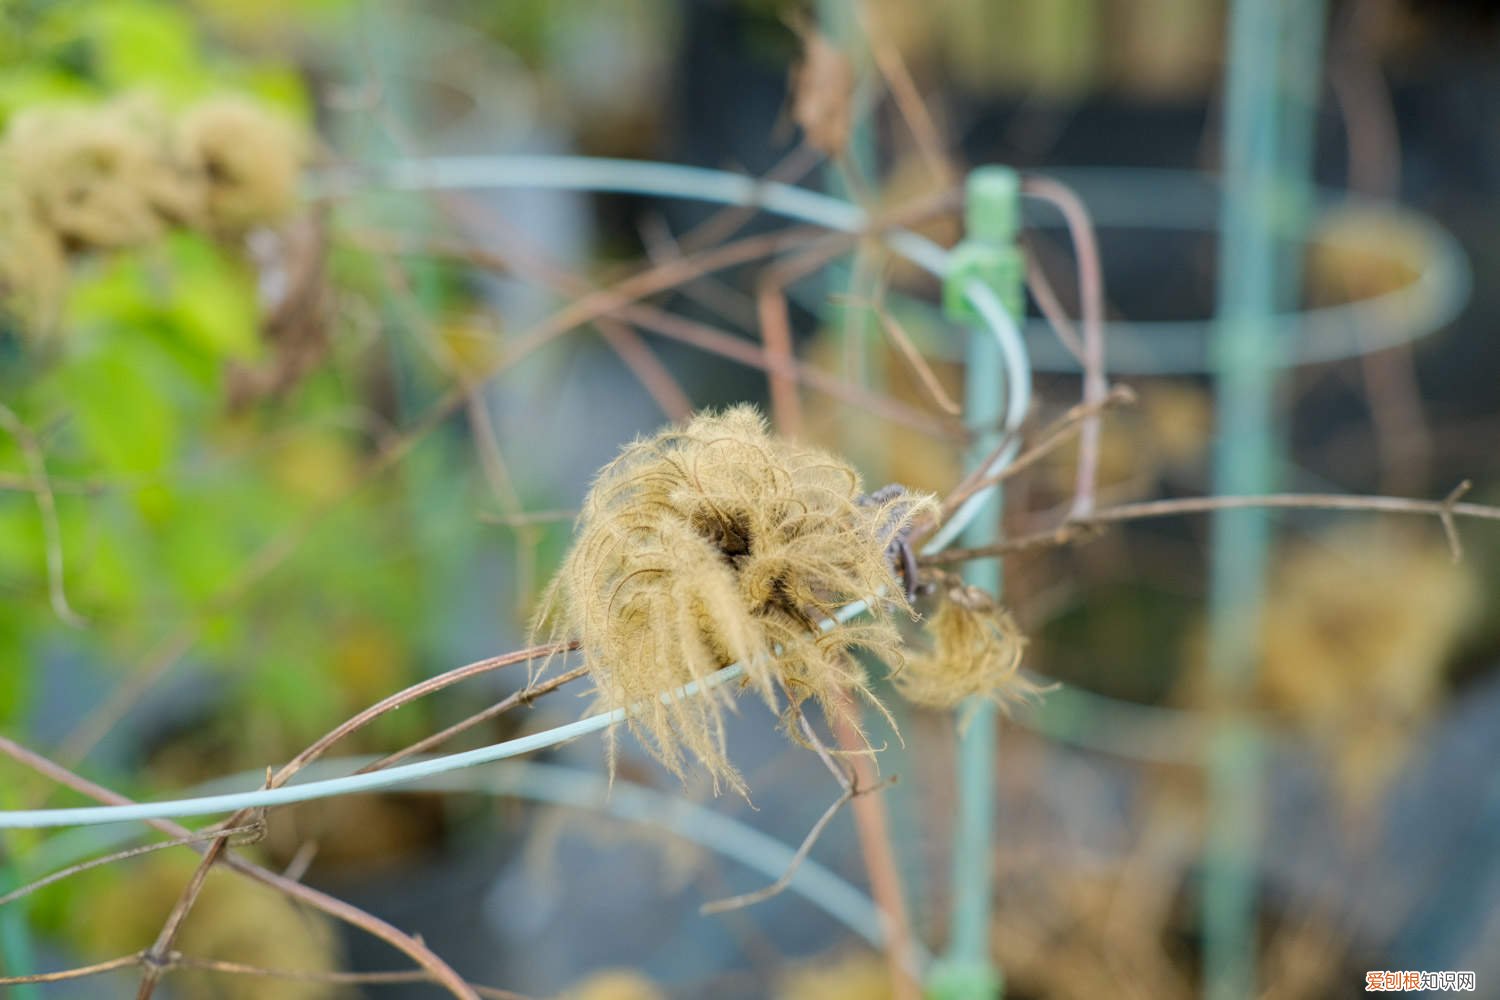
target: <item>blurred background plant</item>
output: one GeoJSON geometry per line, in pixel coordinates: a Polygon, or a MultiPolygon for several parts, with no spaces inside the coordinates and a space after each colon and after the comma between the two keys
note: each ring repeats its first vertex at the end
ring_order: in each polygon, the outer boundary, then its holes
{"type": "MultiPolygon", "coordinates": [[[[589,476],[627,440],[695,408],[748,399],[766,404],[780,429],[851,457],[869,481],[946,492],[963,474],[961,340],[932,307],[938,286],[871,240],[664,281],[640,301],[549,330],[558,310],[651,265],[668,269],[734,238],[773,232],[765,218],[659,199],[533,191],[395,192],[348,168],[407,156],[578,152],[712,166],[827,189],[877,212],[949,196],[973,164],[1000,162],[1068,177],[1098,220],[1111,356],[1140,401],[1108,413],[1099,443],[1098,505],[1210,493],[1215,396],[1204,349],[1125,328],[1212,316],[1217,191],[1158,174],[1153,202],[1125,168],[1216,169],[1230,4],[1205,0],[944,0],[938,4],[690,0],[392,3],[102,0],[0,2],[0,732],[128,795],[150,797],[287,759],[343,718],[451,665],[521,646],[540,585],[558,565],[589,476]],[[776,350],[794,353],[801,380],[775,378],[776,350]]],[[[1273,738],[1260,853],[1258,980],[1268,996],[1319,997],[1360,991],[1364,968],[1471,968],[1495,982],[1500,895],[1494,836],[1500,535],[1478,526],[1455,566],[1434,518],[1396,524],[1279,513],[1250,707],[1273,738]]],[[[1066,685],[1003,730],[992,946],[1013,997],[1194,996],[1201,980],[1202,729],[1222,710],[1205,679],[1206,521],[1181,519],[1118,526],[1079,547],[1026,549],[1005,559],[1005,621],[1026,634],[1025,669],[1066,685]]],[[[1466,477],[1479,501],[1496,501],[1496,344],[1495,134],[1479,110],[1493,93],[1497,20],[1486,4],[1362,0],[1328,4],[1322,72],[1309,95],[1311,181],[1367,197],[1308,207],[1301,310],[1330,310],[1438,282],[1447,227],[1481,276],[1464,313],[1439,301],[1298,334],[1306,363],[1283,374],[1274,405],[1286,488],[1440,498],[1466,477]]],[[[609,819],[577,824],[507,795],[390,793],[278,809],[252,854],[414,931],[472,978],[543,996],[880,996],[885,966],[850,951],[849,932],[790,896],[715,918],[696,908],[754,882],[656,829],[609,819]]],[[[146,946],[192,869],[181,849],[84,873],[0,909],[0,969],[10,974],[108,959],[146,946]]],[[[947,926],[954,715],[901,707],[881,768],[904,779],[884,793],[919,938],[939,943],[947,926]]],[[[317,973],[390,968],[373,943],[217,870],[176,945],[185,956],[317,973]]],[[[748,703],[728,736],[755,805],[712,804],[795,846],[825,808],[827,774],[748,703]]],[[[1082,293],[1053,214],[1027,206],[1029,258],[1040,427],[1077,402],[1076,369],[1040,314],[1079,315],[1082,293]]],[[[384,716],[340,751],[382,753],[411,743],[525,685],[503,673],[384,716]]],[[[1006,483],[1007,535],[1049,526],[1074,497],[1079,445],[1066,444],[1006,483]]],[[[0,840],[0,892],[118,843],[83,830],[52,838],[8,830],[0,840]]],[[[181,996],[348,996],[355,983],[276,981],[182,967],[164,985],[181,996]]],[[[556,696],[475,729],[473,745],[576,717],[583,703],[556,696]]],[[[0,810],[70,801],[28,772],[2,763],[0,810]]],[[[838,817],[811,856],[860,883],[853,827],[838,817]]],[[[623,735],[620,778],[675,795],[683,790],[623,735]]],[[[127,972],[40,989],[38,995],[117,996],[127,972]]],[[[912,227],[949,246],[963,234],[953,211],[928,213],[912,227]]],[[[554,758],[598,772],[600,747],[586,740],[554,758]]]]}

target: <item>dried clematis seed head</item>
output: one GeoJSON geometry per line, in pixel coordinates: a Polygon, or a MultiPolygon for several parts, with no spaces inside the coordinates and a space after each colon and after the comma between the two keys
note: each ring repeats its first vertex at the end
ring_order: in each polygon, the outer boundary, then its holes
{"type": "Polygon", "coordinates": [[[205,100],[188,111],[181,122],[177,139],[181,159],[200,176],[204,188],[203,209],[207,225],[220,232],[235,233],[280,220],[294,208],[305,143],[298,130],[257,102],[232,95],[205,100]]]}
{"type": "Polygon", "coordinates": [[[810,25],[798,28],[803,45],[802,59],[792,72],[792,118],[802,130],[809,145],[830,158],[841,156],[847,146],[852,125],[852,113],[855,85],[855,74],[849,58],[826,37],[810,25]]]}
{"type": "Polygon", "coordinates": [[[714,779],[744,788],[723,750],[723,713],[733,695],[724,688],[693,698],[670,693],[735,661],[743,666],[747,681],[774,705],[778,687],[818,699],[830,711],[845,690],[868,693],[862,669],[850,654],[858,646],[899,664],[902,640],[892,620],[895,611],[909,610],[887,550],[915,516],[934,510],[932,498],[898,491],[872,502],[863,497],[859,476],[848,464],[829,454],[772,436],[755,408],[743,406],[697,416],[686,425],[634,442],[598,474],[580,514],[574,545],[544,596],[536,631],[582,640],[582,658],[595,684],[601,708],[627,708],[629,725],[673,773],[684,775],[685,753],[698,758],[714,779]],[[872,602],[870,620],[825,631],[821,623],[839,608],[862,598],[872,602]]]}
{"type": "Polygon", "coordinates": [[[912,703],[929,708],[951,709],[972,696],[989,697],[1004,705],[1038,692],[1038,688],[1019,673],[1026,640],[1015,620],[992,596],[980,588],[956,584],[942,589],[938,608],[927,621],[926,630],[931,636],[931,651],[909,656],[904,668],[893,677],[898,691],[912,703]]]}

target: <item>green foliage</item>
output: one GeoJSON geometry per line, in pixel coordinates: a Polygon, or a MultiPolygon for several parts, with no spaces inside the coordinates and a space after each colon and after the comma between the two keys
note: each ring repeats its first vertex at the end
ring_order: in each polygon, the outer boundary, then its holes
{"type": "MultiPolygon", "coordinates": [[[[105,96],[143,89],[175,105],[223,90],[247,92],[307,121],[311,104],[294,66],[248,60],[229,49],[210,45],[189,5],[150,0],[89,0],[85,2],[12,2],[0,7],[4,23],[0,35],[0,125],[21,108],[64,100],[105,96]]],[[[212,6],[233,7],[230,2],[212,6]]]]}

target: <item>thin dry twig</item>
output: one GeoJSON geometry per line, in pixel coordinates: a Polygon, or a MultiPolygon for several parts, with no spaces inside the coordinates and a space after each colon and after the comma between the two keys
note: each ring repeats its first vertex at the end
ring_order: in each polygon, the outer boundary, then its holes
{"type": "MultiPolygon", "coordinates": [[[[1098,509],[1087,519],[1067,519],[1055,527],[1005,540],[994,545],[965,549],[952,549],[919,558],[921,564],[931,566],[947,565],[985,558],[994,558],[1037,547],[1069,544],[1109,524],[1134,520],[1236,509],[1303,509],[1433,516],[1451,523],[1456,516],[1500,521],[1500,507],[1458,502],[1462,490],[1456,490],[1442,501],[1380,496],[1350,496],[1335,494],[1272,494],[1248,496],[1197,497],[1133,503],[1098,509]]],[[[1450,548],[1457,536],[1456,529],[1448,536],[1450,548]]]]}
{"type": "MultiPolygon", "coordinates": [[[[562,643],[522,650],[458,668],[411,686],[358,713],[323,736],[273,774],[268,768],[266,788],[278,788],[337,742],[385,714],[427,694],[481,673],[563,651],[571,644],[562,643]]],[[[229,840],[221,835],[209,845],[147,954],[148,958],[136,1000],[149,1000],[162,974],[159,964],[169,952],[183,923],[200,894],[209,872],[225,851],[229,840]]],[[[241,823],[249,811],[236,812],[226,823],[232,825],[241,823]]]]}
{"type": "MultiPolygon", "coordinates": [[[[1082,361],[1084,369],[1083,403],[1098,404],[1108,392],[1103,321],[1103,277],[1096,235],[1089,213],[1081,198],[1067,186],[1053,179],[1040,176],[1029,176],[1023,180],[1022,191],[1050,202],[1062,213],[1070,233],[1077,262],[1078,282],[1082,316],[1082,361]]],[[[1094,510],[1101,428],[1099,414],[1094,414],[1085,419],[1080,432],[1078,470],[1072,513],[1075,517],[1085,518],[1094,510]]]]}
{"type": "MultiPolygon", "coordinates": [[[[237,962],[187,956],[174,951],[162,964],[163,972],[178,969],[341,985],[385,985],[434,982],[434,976],[423,970],[406,970],[379,972],[356,972],[274,969],[237,962]]],[[[54,983],[99,975],[147,964],[149,960],[145,953],[141,952],[82,967],[57,972],[18,976],[0,977],[0,986],[54,983]]],[[[470,984],[477,996],[491,1000],[529,1000],[525,995],[499,988],[470,984]]]]}
{"type": "MultiPolygon", "coordinates": [[[[754,308],[749,296],[716,276],[707,276],[679,286],[678,293],[744,330],[752,329],[755,322],[754,308]]],[[[664,218],[658,213],[648,213],[642,217],[639,228],[643,245],[650,261],[657,265],[683,257],[683,245],[675,239],[664,218]]]]}
{"type": "MultiPolygon", "coordinates": [[[[912,934],[899,868],[896,860],[883,800],[879,795],[854,796],[852,803],[857,832],[870,883],[872,895],[881,914],[885,932],[885,952],[895,1000],[920,1000],[921,989],[910,961],[912,934]]],[[[858,725],[858,706],[845,694],[845,704],[836,708],[831,723],[840,746],[850,753],[854,787],[874,787],[878,782],[874,762],[865,751],[866,744],[858,725]]]]}
{"type": "MultiPolygon", "coordinates": [[[[539,247],[482,202],[455,192],[438,192],[438,197],[450,218],[467,228],[482,226],[487,235],[497,238],[497,255],[503,258],[512,272],[566,295],[584,295],[597,291],[596,286],[549,259],[539,247]]],[[[606,342],[670,419],[680,421],[692,412],[692,404],[684,388],[637,333],[627,325],[610,316],[600,316],[593,323],[606,342]]]]}
{"type": "MultiPolygon", "coordinates": [[[[644,304],[621,305],[615,313],[639,328],[762,371],[782,371],[809,388],[939,439],[964,440],[961,426],[952,421],[937,421],[920,410],[791,359],[770,360],[763,348],[717,328],[644,304]]],[[[508,270],[505,260],[483,249],[455,241],[394,242],[388,239],[367,240],[366,249],[377,247],[386,252],[415,253],[459,259],[478,267],[499,271],[508,270]]]]}
{"type": "Polygon", "coordinates": [[[523,511],[512,514],[496,514],[485,512],[479,513],[479,518],[482,522],[506,526],[516,526],[534,524],[546,524],[566,522],[576,519],[579,512],[575,509],[557,509],[553,510],[523,511]]]}
{"type": "MultiPolygon", "coordinates": [[[[432,982],[431,975],[421,970],[400,970],[369,972],[324,971],[265,968],[244,963],[174,954],[168,959],[172,968],[299,981],[354,985],[390,985],[410,983],[432,982]]],[[[528,1000],[527,996],[512,991],[470,983],[471,988],[481,997],[491,1000],[528,1000]]]]}
{"type": "Polygon", "coordinates": [[[872,31],[867,9],[860,3],[856,11],[862,25],[864,36],[879,72],[924,161],[935,178],[942,184],[954,184],[957,179],[957,171],[945,151],[946,145],[935,120],[923,101],[899,48],[878,31],[872,31]]]}
{"type": "MultiPolygon", "coordinates": [[[[918,350],[905,330],[884,303],[884,283],[877,283],[876,299],[869,306],[876,314],[883,331],[918,379],[921,386],[935,406],[947,416],[960,417],[963,409],[946,391],[932,368],[918,350]]],[[[848,299],[849,304],[856,304],[853,299],[848,299]]]]}
{"type": "Polygon", "coordinates": [[[571,651],[579,647],[576,641],[535,646],[499,656],[487,658],[434,676],[393,694],[355,715],[330,731],[283,766],[275,778],[277,788],[339,741],[383,715],[437,691],[467,679],[505,667],[571,651]]]}
{"type": "Polygon", "coordinates": [[[758,890],[706,903],[700,907],[700,915],[711,915],[748,907],[779,895],[789,886],[796,873],[827,826],[842,807],[854,798],[856,792],[853,784],[847,784],[810,830],[794,855],[783,874],[773,883],[758,890]]]}
{"type": "MultiPolygon", "coordinates": [[[[438,956],[419,939],[406,934],[384,920],[345,902],[230,854],[222,859],[228,868],[279,891],[296,901],[306,904],[384,941],[402,952],[431,973],[435,981],[463,1000],[474,1000],[475,995],[465,982],[438,956]]],[[[57,783],[104,804],[115,805],[133,804],[129,798],[89,781],[66,768],[0,734],[0,751],[24,766],[57,783]]],[[[191,837],[192,831],[170,820],[147,820],[148,825],[170,836],[191,837]]]]}
{"type": "Polygon", "coordinates": [[[90,977],[108,973],[135,966],[141,964],[141,956],[134,954],[94,964],[55,972],[15,976],[0,977],[0,986],[6,986],[54,983],[90,977]]]}
{"type": "Polygon", "coordinates": [[[1472,489],[1472,480],[1465,479],[1455,486],[1443,501],[1439,517],[1455,563],[1461,562],[1463,557],[1463,548],[1454,518],[1454,510],[1461,498],[1472,489]]]}
{"type": "Polygon", "coordinates": [[[88,870],[170,848],[209,841],[223,836],[236,837],[263,834],[266,825],[262,819],[255,822],[234,827],[222,828],[216,824],[214,828],[202,831],[186,836],[124,850],[75,864],[54,872],[0,896],[0,908],[46,887],[88,870]]]}
{"type": "MultiPolygon", "coordinates": [[[[1069,409],[1065,414],[1044,430],[1036,444],[1018,456],[1003,469],[989,476],[964,481],[943,500],[941,511],[944,518],[948,517],[972,496],[1020,473],[1055,451],[1077,434],[1085,421],[1115,407],[1134,405],[1137,397],[1131,388],[1117,385],[1101,400],[1091,403],[1081,403],[1069,409]]],[[[981,470],[988,466],[988,461],[976,467],[981,470]]]]}
{"type": "Polygon", "coordinates": [[[674,422],[684,420],[694,411],[694,405],[682,385],[639,335],[628,326],[609,318],[600,318],[595,323],[606,342],[641,384],[667,417],[674,422]]]}
{"type": "Polygon", "coordinates": [[[1071,320],[1067,315],[1044,269],[1034,253],[1028,251],[1025,255],[1026,279],[1027,286],[1043,315],[1067,351],[1082,365],[1084,358],[1084,352],[1082,342],[1071,320]]]}
{"type": "Polygon", "coordinates": [[[790,373],[794,366],[791,328],[784,286],[769,280],[761,280],[756,293],[757,312],[768,372],[773,425],[781,435],[789,437],[799,436],[802,425],[802,412],[795,379],[790,373]]]}
{"type": "MultiPolygon", "coordinates": [[[[688,230],[677,242],[682,249],[690,253],[719,243],[730,238],[758,213],[758,207],[751,205],[730,205],[722,208],[694,228],[688,230]]],[[[799,142],[762,177],[756,179],[758,184],[773,183],[796,184],[825,160],[823,154],[805,142],[799,142]]]]}
{"type": "Polygon", "coordinates": [[[409,746],[362,767],[354,773],[362,773],[383,769],[417,754],[426,752],[438,746],[478,725],[491,720],[519,705],[529,705],[543,695],[586,675],[587,667],[580,666],[542,682],[530,685],[508,696],[495,704],[409,746]]]}
{"type": "Polygon", "coordinates": [[[1010,448],[1016,435],[1006,434],[985,458],[948,493],[941,503],[938,515],[915,525],[908,544],[914,551],[944,521],[973,496],[993,485],[1003,482],[1025,470],[1063,445],[1074,436],[1082,419],[1115,406],[1135,404],[1136,396],[1128,386],[1116,386],[1097,404],[1078,404],[1043,430],[1039,441],[999,471],[987,476],[983,474],[1003,452],[1010,448]]]}
{"type": "MultiPolygon", "coordinates": [[[[482,472],[491,493],[507,514],[516,515],[524,512],[524,505],[501,449],[499,439],[484,396],[479,390],[469,392],[466,407],[466,414],[482,472]]],[[[518,615],[524,614],[525,605],[536,591],[537,563],[537,550],[541,540],[540,530],[535,525],[518,525],[516,532],[516,598],[518,615]]]]}
{"type": "Polygon", "coordinates": [[[75,628],[84,628],[88,622],[72,608],[66,596],[63,547],[54,493],[47,474],[45,459],[40,446],[32,432],[12,409],[0,402],[0,424],[14,439],[26,464],[33,494],[42,523],[50,603],[59,620],[75,628]]]}

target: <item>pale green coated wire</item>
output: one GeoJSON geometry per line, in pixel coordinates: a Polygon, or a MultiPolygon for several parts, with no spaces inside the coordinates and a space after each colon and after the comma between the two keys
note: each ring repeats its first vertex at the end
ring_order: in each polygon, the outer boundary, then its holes
{"type": "MultiPolygon", "coordinates": [[[[426,190],[519,187],[607,190],[698,199],[754,207],[845,231],[857,231],[867,223],[867,216],[856,207],[816,192],[713,170],[658,163],[578,157],[459,157],[424,160],[399,160],[352,174],[400,190],[426,190]]],[[[617,709],[526,737],[418,763],[324,781],[232,794],[123,805],[0,812],[0,828],[52,827],[202,815],[297,802],[378,789],[544,749],[617,724],[625,718],[625,709],[617,709]]],[[[1018,330],[988,288],[974,282],[965,292],[986,321],[1004,359],[1008,408],[1003,433],[1018,431],[1030,398],[1030,375],[1026,349],[1018,330]]],[[[947,251],[916,234],[898,230],[884,236],[892,249],[940,277],[947,267],[947,251]]],[[[740,676],[741,666],[734,664],[665,697],[691,696],[740,676]]],[[[956,535],[980,509],[973,502],[958,511],[945,527],[956,535]]],[[[351,179],[350,175],[324,175],[317,186],[326,194],[336,193],[351,179]]],[[[841,623],[866,610],[863,600],[840,610],[834,617],[841,623]]]]}
{"type": "MultiPolygon", "coordinates": [[[[490,768],[432,775],[392,792],[470,792],[512,796],[582,809],[595,809],[625,820],[659,826],[774,880],[786,871],[796,851],[776,838],[738,820],[691,801],[618,778],[611,783],[605,776],[567,766],[526,761],[505,761],[490,768]]],[[[884,941],[878,908],[863,892],[812,858],[804,860],[788,883],[787,892],[800,896],[878,948],[884,941]]],[[[43,847],[44,860],[34,859],[34,869],[59,869],[129,842],[131,832],[93,829],[90,834],[54,847],[68,835],[51,839],[43,847]]],[[[324,775],[351,772],[376,761],[377,756],[351,756],[315,761],[294,780],[306,782],[324,775]]],[[[262,775],[250,771],[210,781],[194,790],[204,795],[258,780],[262,775]]],[[[920,968],[931,960],[923,945],[913,941],[912,961],[920,968]]]]}
{"type": "MultiPolygon", "coordinates": [[[[1320,92],[1324,5],[1316,0],[1233,0],[1230,12],[1223,148],[1223,219],[1218,261],[1219,297],[1215,338],[1217,440],[1213,465],[1214,492],[1223,495],[1258,494],[1276,489],[1282,459],[1275,412],[1281,343],[1272,324],[1293,277],[1283,240],[1304,218],[1288,219],[1288,211],[1307,211],[1313,113],[1320,92]]],[[[1270,540],[1270,518],[1264,510],[1225,510],[1211,517],[1208,673],[1216,695],[1233,708],[1212,724],[1207,762],[1208,802],[1201,888],[1204,995],[1212,1000],[1243,1000],[1256,995],[1259,856],[1264,818],[1264,739],[1243,707],[1253,687],[1260,654],[1259,632],[1270,540]]]]}
{"type": "MultiPolygon", "coordinates": [[[[520,186],[629,191],[719,201],[756,207],[845,231],[856,231],[867,224],[867,216],[856,207],[803,189],[756,181],[731,174],[672,165],[566,157],[458,158],[433,161],[403,161],[377,168],[381,181],[397,189],[422,189],[520,186]]],[[[567,725],[503,743],[374,772],[253,791],[129,805],[0,812],[0,827],[72,826],[229,812],[393,787],[532,752],[608,728],[625,719],[625,709],[590,716],[567,725]]],[[[973,281],[964,292],[986,323],[995,343],[988,351],[1002,361],[1006,413],[1000,429],[1013,443],[990,463],[985,474],[995,474],[1011,460],[1020,446],[1018,432],[1030,404],[1031,380],[1029,357],[1018,327],[987,286],[973,281]]],[[[894,250],[941,278],[948,264],[947,252],[916,234],[897,230],[884,236],[894,250]]],[[[824,885],[813,901],[874,943],[881,939],[878,918],[870,907],[864,916],[857,916],[837,889],[824,885]]],[[[931,552],[951,543],[980,512],[995,488],[991,486],[962,505],[923,550],[931,552]]],[[[737,663],[666,697],[691,697],[742,675],[737,663]]],[[[756,832],[709,822],[713,835],[750,850],[746,836],[756,832]]],[[[988,843],[989,819],[981,828],[968,831],[957,846],[967,854],[984,853],[985,845],[964,847],[977,836],[988,843]]],[[[991,781],[992,764],[986,759],[984,768],[965,767],[960,782],[991,781]]],[[[840,623],[865,611],[866,602],[856,602],[834,615],[840,623]]],[[[925,968],[931,957],[916,942],[910,960],[925,968]]],[[[700,810],[710,820],[723,821],[716,813],[700,810]]],[[[787,856],[786,846],[765,837],[787,856]]]]}
{"type": "MultiPolygon", "coordinates": [[[[55,827],[212,814],[281,805],[386,788],[438,774],[509,758],[554,746],[614,726],[626,718],[625,708],[588,716],[570,724],[482,748],[364,774],[247,792],[124,805],[77,807],[55,809],[0,811],[0,828],[55,827]]],[[[698,682],[690,683],[663,697],[693,697],[740,676],[743,667],[735,663],[698,682]]],[[[830,628],[865,612],[867,604],[861,600],[841,609],[823,627],[830,628]]],[[[977,309],[1005,314],[990,294],[976,286],[973,297],[977,309]]],[[[959,525],[979,512],[977,505],[959,511],[949,523],[959,525]]],[[[1002,333],[996,340],[1006,342],[1002,333]]]]}

